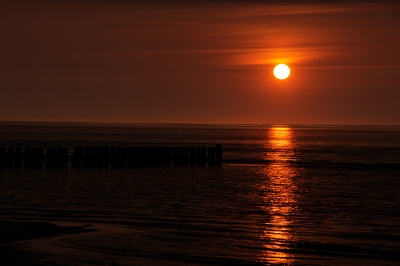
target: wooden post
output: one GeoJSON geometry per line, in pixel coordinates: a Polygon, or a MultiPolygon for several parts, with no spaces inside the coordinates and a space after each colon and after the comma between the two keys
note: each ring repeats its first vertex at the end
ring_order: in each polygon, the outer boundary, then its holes
{"type": "Polygon", "coordinates": [[[63,148],[61,147],[57,147],[56,154],[56,167],[62,167],[63,153],[63,148]]]}
{"type": "Polygon", "coordinates": [[[88,147],[86,147],[82,150],[84,151],[83,158],[83,166],[85,167],[89,167],[90,165],[90,148],[88,147]]]}
{"type": "Polygon", "coordinates": [[[62,159],[61,163],[61,166],[65,168],[68,166],[68,147],[64,147],[63,149],[62,147],[62,156],[61,161],[62,159]]]}
{"type": "Polygon", "coordinates": [[[60,167],[62,166],[63,154],[63,148],[61,147],[57,147],[56,154],[56,167],[60,167]]]}
{"type": "Polygon", "coordinates": [[[44,148],[38,148],[37,151],[37,167],[39,168],[43,168],[44,154],[44,148]]]}
{"type": "Polygon", "coordinates": [[[217,166],[221,166],[222,164],[222,146],[221,144],[217,144],[216,147],[216,164],[217,166]]]}
{"type": "Polygon", "coordinates": [[[135,148],[135,153],[134,155],[136,159],[135,159],[138,166],[144,166],[144,157],[143,159],[144,153],[144,147],[139,147],[135,148]]]}
{"type": "Polygon", "coordinates": [[[97,150],[97,167],[105,167],[104,158],[105,157],[104,152],[104,147],[98,147],[97,150]]]}
{"type": "MultiPolygon", "coordinates": [[[[112,166],[118,166],[122,167],[126,166],[131,167],[134,165],[149,166],[162,166],[174,164],[174,166],[184,165],[185,166],[191,165],[206,166],[222,166],[222,145],[218,144],[214,147],[167,147],[125,147],[111,148],[105,147],[79,148],[77,147],[73,148],[73,167],[82,167],[82,162],[85,167],[91,166],[94,167],[107,167],[110,160],[112,166]]],[[[43,148],[29,147],[25,147],[25,151],[20,147],[0,147],[0,169],[6,167],[10,169],[11,167],[21,168],[23,160],[26,169],[30,168],[43,167],[43,160],[46,159],[46,166],[63,167],[67,167],[69,156],[69,147],[56,147],[46,148],[46,157],[43,148]]]]}
{"type": "Polygon", "coordinates": [[[157,165],[157,147],[152,147],[150,148],[151,156],[151,166],[153,166],[153,167],[157,165]]]}
{"type": "Polygon", "coordinates": [[[179,165],[182,165],[180,166],[184,165],[184,149],[183,147],[179,147],[179,165]]]}
{"type": "Polygon", "coordinates": [[[57,148],[55,147],[51,147],[51,165],[52,167],[56,167],[57,165],[57,148]]]}
{"type": "Polygon", "coordinates": [[[216,148],[214,147],[209,147],[208,150],[208,166],[215,166],[215,159],[216,151],[215,153],[216,148]]]}
{"type": "Polygon", "coordinates": [[[51,160],[50,165],[52,167],[56,167],[57,163],[57,148],[55,147],[51,147],[51,154],[50,152],[51,157],[50,162],[51,160]]]}
{"type": "Polygon", "coordinates": [[[97,167],[103,167],[104,155],[103,147],[97,147],[96,152],[97,156],[96,157],[96,161],[97,167]]]}
{"type": "Polygon", "coordinates": [[[190,149],[190,166],[194,166],[196,162],[196,148],[193,146],[191,146],[190,149]]]}
{"type": "Polygon", "coordinates": [[[103,165],[106,169],[107,168],[109,167],[110,157],[110,148],[108,147],[104,147],[103,150],[104,156],[104,160],[103,165]]]}
{"type": "Polygon", "coordinates": [[[117,147],[116,150],[116,163],[115,161],[116,166],[121,167],[125,167],[126,159],[126,147],[117,147]]]}
{"type": "Polygon", "coordinates": [[[201,165],[201,147],[196,147],[196,165],[199,166],[201,165]]]}
{"type": "Polygon", "coordinates": [[[51,166],[51,161],[52,157],[51,153],[52,149],[49,147],[47,147],[46,150],[46,168],[50,168],[51,166]]]}
{"type": "Polygon", "coordinates": [[[121,163],[121,156],[122,158],[121,152],[122,154],[121,149],[121,147],[116,147],[115,154],[115,165],[116,167],[120,167],[121,163]]]}
{"type": "Polygon", "coordinates": [[[78,147],[75,147],[73,153],[73,167],[80,168],[82,165],[82,148],[78,147]]]}
{"type": "Polygon", "coordinates": [[[8,169],[12,169],[14,165],[14,148],[12,147],[8,147],[7,152],[7,167],[8,169]]]}
{"type": "Polygon", "coordinates": [[[31,167],[31,148],[29,147],[25,147],[24,156],[24,166],[27,170],[28,169],[31,167]]]}
{"type": "Polygon", "coordinates": [[[116,163],[117,159],[116,149],[115,147],[111,147],[110,152],[110,157],[111,167],[116,167],[116,163]]]}
{"type": "Polygon", "coordinates": [[[97,155],[97,147],[91,147],[90,152],[90,165],[93,169],[94,168],[96,167],[97,155]]]}
{"type": "Polygon", "coordinates": [[[140,148],[138,147],[133,147],[133,166],[135,167],[140,165],[139,160],[140,162],[140,148]]]}
{"type": "Polygon", "coordinates": [[[145,163],[144,164],[145,166],[149,166],[150,164],[151,157],[150,156],[150,147],[145,147],[144,149],[143,158],[145,163]]]}
{"type": "Polygon", "coordinates": [[[183,162],[184,166],[188,166],[189,160],[189,147],[184,147],[183,150],[183,162]]]}
{"type": "Polygon", "coordinates": [[[6,147],[0,147],[0,169],[4,169],[6,165],[6,147]]]}
{"type": "Polygon", "coordinates": [[[125,167],[126,165],[127,152],[127,148],[125,147],[121,147],[121,161],[120,165],[121,167],[125,167]]]}
{"type": "Polygon", "coordinates": [[[167,166],[171,166],[173,155],[172,157],[173,152],[172,154],[173,151],[172,147],[167,147],[166,153],[167,151],[166,158],[166,162],[167,166]]]}
{"type": "Polygon", "coordinates": [[[173,147],[173,160],[174,166],[178,166],[179,164],[180,155],[179,152],[179,147],[173,147]]]}
{"type": "Polygon", "coordinates": [[[38,148],[35,147],[31,148],[31,166],[32,168],[36,168],[37,164],[37,149],[38,148]]]}
{"type": "Polygon", "coordinates": [[[22,168],[22,147],[16,147],[15,152],[15,168],[20,169],[22,168]]]}
{"type": "Polygon", "coordinates": [[[202,148],[201,146],[201,166],[206,166],[207,158],[207,149],[204,145],[202,148]]]}
{"type": "Polygon", "coordinates": [[[158,147],[157,150],[157,165],[163,167],[165,167],[166,163],[166,148],[164,147],[158,147]]]}
{"type": "Polygon", "coordinates": [[[129,167],[129,168],[133,166],[133,151],[134,153],[133,147],[127,147],[127,167],[129,167]]]}

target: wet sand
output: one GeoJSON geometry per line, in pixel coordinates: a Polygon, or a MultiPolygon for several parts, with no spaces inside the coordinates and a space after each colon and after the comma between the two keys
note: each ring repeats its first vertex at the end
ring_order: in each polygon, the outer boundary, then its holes
{"type": "MultiPolygon", "coordinates": [[[[90,228],[90,225],[76,226],[60,226],[55,224],[44,222],[18,221],[2,220],[4,221],[0,221],[0,265],[25,265],[32,266],[45,265],[42,260],[40,262],[38,256],[29,252],[29,246],[25,242],[28,240],[53,237],[66,234],[75,234],[87,232],[93,232],[97,230],[90,228]]],[[[53,262],[51,265],[55,265],[53,262]]]]}

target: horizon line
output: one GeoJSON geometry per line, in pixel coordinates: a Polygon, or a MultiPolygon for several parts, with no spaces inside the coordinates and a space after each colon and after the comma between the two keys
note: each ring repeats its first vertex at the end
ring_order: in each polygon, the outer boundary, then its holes
{"type": "Polygon", "coordinates": [[[342,123],[344,124],[337,123],[327,124],[321,123],[217,123],[197,122],[193,123],[187,122],[138,122],[116,121],[101,121],[103,122],[95,121],[71,121],[63,120],[65,121],[45,120],[0,120],[0,124],[12,123],[25,124],[23,123],[30,124],[28,123],[43,124],[71,124],[94,125],[103,125],[107,124],[124,125],[143,125],[154,126],[158,125],[160,126],[164,125],[179,126],[252,126],[256,127],[258,126],[281,127],[285,126],[292,127],[318,126],[325,127],[383,127],[387,126],[396,127],[400,127],[400,124],[358,124],[342,123]]]}

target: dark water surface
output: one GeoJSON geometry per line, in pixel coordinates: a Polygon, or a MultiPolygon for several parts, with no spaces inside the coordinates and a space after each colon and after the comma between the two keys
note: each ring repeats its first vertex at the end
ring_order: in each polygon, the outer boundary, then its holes
{"type": "Polygon", "coordinates": [[[400,265],[400,127],[219,126],[197,125],[80,124],[10,123],[2,122],[0,126],[0,146],[69,146],[163,145],[168,146],[208,145],[223,144],[223,167],[165,167],[121,169],[97,169],[89,168],[0,170],[0,220],[7,221],[0,224],[0,237],[9,239],[0,243],[3,248],[23,249],[31,255],[25,259],[38,265],[298,265],[400,265]],[[76,233],[67,233],[62,230],[37,229],[38,222],[52,223],[64,228],[86,228],[76,233]]]}

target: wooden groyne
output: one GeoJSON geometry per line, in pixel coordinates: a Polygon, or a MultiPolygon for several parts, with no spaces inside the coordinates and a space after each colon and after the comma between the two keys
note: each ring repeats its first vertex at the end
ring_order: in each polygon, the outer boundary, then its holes
{"type": "Polygon", "coordinates": [[[218,144],[217,145],[208,147],[204,146],[198,147],[193,146],[187,147],[76,147],[72,148],[64,147],[48,147],[44,148],[36,147],[0,147],[0,169],[19,169],[23,168],[27,169],[42,168],[66,168],[72,160],[72,166],[77,168],[84,167],[100,168],[117,167],[141,167],[156,166],[160,167],[171,166],[222,166],[222,145],[218,144]]]}

